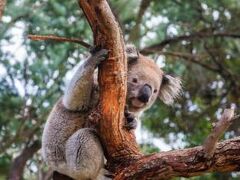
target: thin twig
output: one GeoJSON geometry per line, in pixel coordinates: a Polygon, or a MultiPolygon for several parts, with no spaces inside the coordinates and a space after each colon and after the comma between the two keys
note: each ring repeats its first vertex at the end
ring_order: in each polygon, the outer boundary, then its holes
{"type": "Polygon", "coordinates": [[[205,141],[203,145],[203,147],[205,155],[204,155],[207,159],[211,158],[215,151],[216,147],[216,145],[218,141],[222,134],[226,131],[233,121],[235,119],[234,114],[234,110],[232,109],[225,109],[220,119],[216,124],[212,131],[205,141]]]}
{"type": "Polygon", "coordinates": [[[52,35],[30,35],[32,34],[28,35],[28,37],[29,39],[37,41],[50,40],[62,42],[71,42],[79,44],[86,48],[88,48],[88,49],[92,47],[91,45],[84,41],[80,39],[76,38],[69,38],[63,37],[52,35]]]}
{"type": "Polygon", "coordinates": [[[240,34],[239,33],[229,32],[195,32],[195,33],[188,35],[182,35],[170,38],[168,38],[160,42],[161,43],[154,44],[150,46],[144,48],[140,51],[141,53],[146,55],[158,52],[160,51],[168,45],[174,44],[184,40],[189,41],[196,39],[200,39],[216,37],[236,38],[238,39],[240,38],[240,34]]]}
{"type": "Polygon", "coordinates": [[[196,55],[183,53],[179,52],[175,52],[167,51],[165,52],[159,52],[159,54],[162,54],[166,56],[171,56],[181,58],[184,60],[186,60],[199,65],[203,67],[204,68],[205,68],[214,72],[218,72],[218,69],[215,67],[205,63],[200,62],[202,61],[200,60],[206,58],[203,56],[196,55]]]}

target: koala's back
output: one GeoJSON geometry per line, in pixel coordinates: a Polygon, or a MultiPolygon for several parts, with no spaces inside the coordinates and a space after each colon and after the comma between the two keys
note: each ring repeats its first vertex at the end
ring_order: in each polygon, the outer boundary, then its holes
{"type": "Polygon", "coordinates": [[[43,156],[46,162],[50,164],[54,164],[59,166],[62,162],[64,165],[65,159],[65,146],[66,142],[71,135],[79,129],[82,128],[85,122],[84,120],[86,119],[87,113],[70,111],[65,108],[62,103],[62,98],[60,98],[60,100],[56,103],[49,116],[47,121],[43,132],[42,143],[42,150],[43,156]]]}

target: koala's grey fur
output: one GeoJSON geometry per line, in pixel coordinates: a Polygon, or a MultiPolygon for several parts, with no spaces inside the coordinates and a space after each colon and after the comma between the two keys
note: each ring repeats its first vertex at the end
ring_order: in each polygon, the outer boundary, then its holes
{"type": "Polygon", "coordinates": [[[91,110],[96,106],[98,99],[95,99],[98,95],[97,87],[93,80],[93,75],[96,68],[99,63],[107,57],[107,50],[101,50],[97,52],[81,65],[73,77],[63,97],[55,105],[49,116],[43,132],[42,143],[42,150],[43,158],[52,169],[76,179],[84,180],[87,179],[104,179],[103,173],[104,157],[102,147],[97,137],[95,130],[87,128],[83,128],[85,122],[91,110]]]}
{"type": "MultiPolygon", "coordinates": [[[[94,73],[96,68],[100,62],[107,58],[108,51],[103,49],[97,52],[96,52],[81,65],[73,77],[63,97],[58,100],[51,112],[46,123],[43,133],[42,142],[42,150],[43,158],[52,169],[75,179],[83,180],[92,179],[92,180],[99,179],[97,180],[107,179],[104,175],[104,155],[103,150],[95,130],[90,128],[84,128],[90,112],[95,108],[98,102],[98,85],[94,77],[94,73]]],[[[131,129],[136,128],[136,124],[132,118],[136,117],[143,111],[151,106],[159,96],[166,104],[172,103],[174,98],[179,94],[181,87],[181,83],[179,79],[164,74],[162,70],[150,59],[138,53],[138,52],[134,46],[131,45],[126,48],[129,64],[128,62],[127,109],[126,125],[131,129]],[[145,97],[146,102],[141,102],[139,98],[141,90],[145,85],[148,93],[145,97]],[[168,81],[164,83],[163,78],[167,79],[168,81]],[[133,116],[129,116],[129,114],[133,114],[133,116]]]]}

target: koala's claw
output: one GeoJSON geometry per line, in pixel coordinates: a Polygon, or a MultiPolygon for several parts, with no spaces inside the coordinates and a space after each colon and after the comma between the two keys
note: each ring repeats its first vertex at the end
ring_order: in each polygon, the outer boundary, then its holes
{"type": "Polygon", "coordinates": [[[90,48],[89,51],[92,55],[93,55],[102,49],[101,46],[94,46],[90,48]]]}
{"type": "Polygon", "coordinates": [[[108,50],[104,49],[100,46],[95,46],[91,48],[90,47],[90,52],[92,55],[93,56],[98,56],[101,55],[99,56],[103,55],[106,59],[107,58],[108,52],[108,50]]]}
{"type": "Polygon", "coordinates": [[[129,130],[136,129],[137,127],[137,119],[136,118],[132,113],[128,112],[125,111],[124,116],[125,114],[125,119],[126,119],[124,127],[128,129],[129,130]]]}
{"type": "Polygon", "coordinates": [[[127,119],[127,121],[125,125],[125,126],[128,130],[132,130],[137,128],[137,120],[135,119],[127,119]]]}
{"type": "Polygon", "coordinates": [[[101,49],[100,51],[96,53],[97,57],[98,60],[101,61],[102,61],[108,58],[108,50],[104,49],[101,49]]]}
{"type": "Polygon", "coordinates": [[[108,50],[104,49],[102,49],[98,51],[93,54],[92,55],[91,59],[96,63],[96,65],[100,64],[100,63],[108,58],[108,50]]]}
{"type": "Polygon", "coordinates": [[[104,175],[105,179],[108,180],[112,180],[114,178],[114,174],[106,170],[105,169],[104,175]]]}

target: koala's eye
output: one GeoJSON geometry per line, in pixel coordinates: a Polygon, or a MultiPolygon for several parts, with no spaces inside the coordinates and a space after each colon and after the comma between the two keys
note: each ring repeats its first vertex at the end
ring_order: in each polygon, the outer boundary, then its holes
{"type": "Polygon", "coordinates": [[[132,81],[133,83],[137,83],[138,81],[138,79],[137,78],[133,78],[132,81]]]}
{"type": "Polygon", "coordinates": [[[157,93],[157,89],[154,89],[154,93],[157,93]]]}

